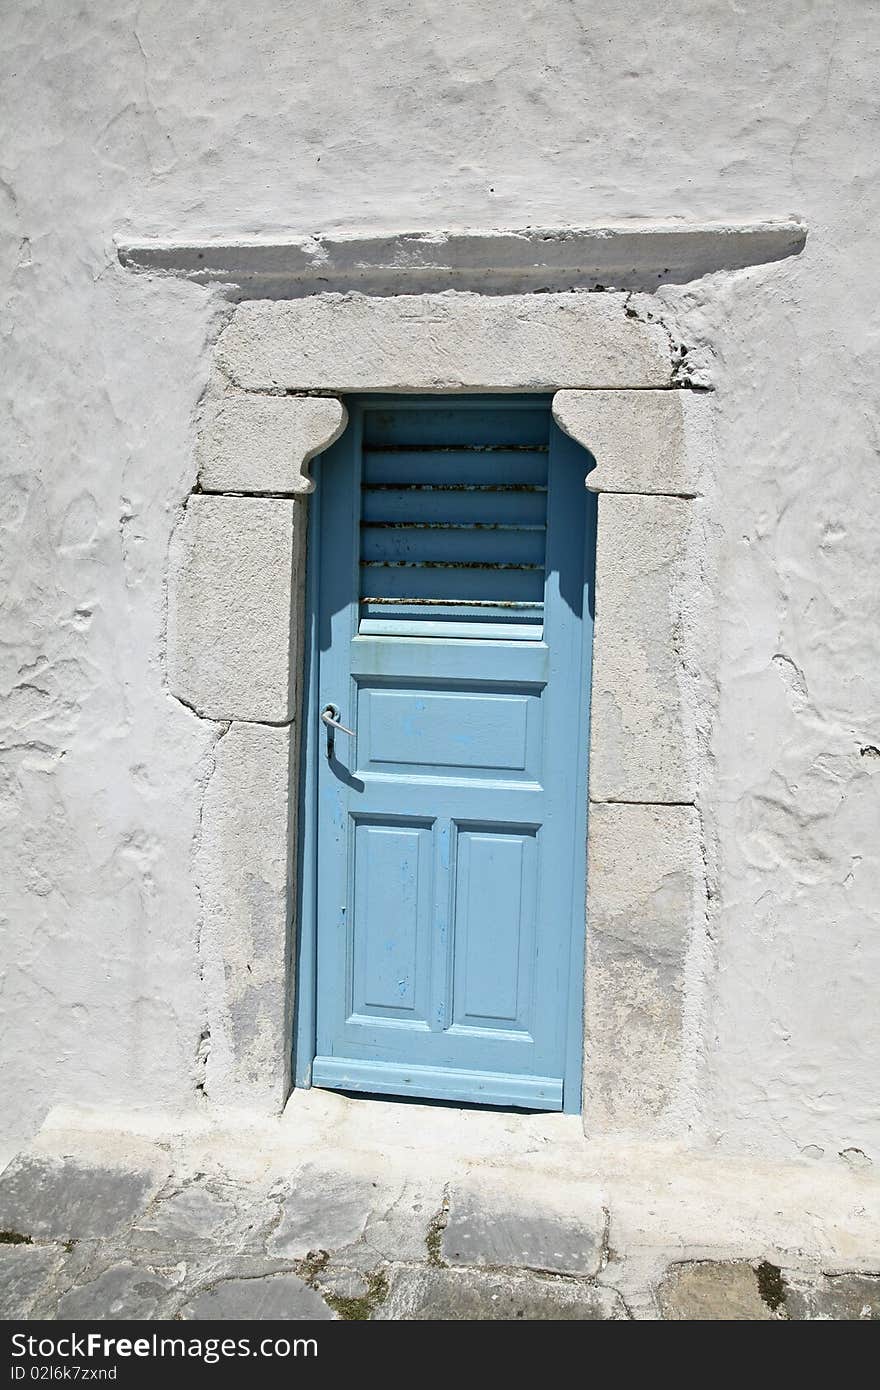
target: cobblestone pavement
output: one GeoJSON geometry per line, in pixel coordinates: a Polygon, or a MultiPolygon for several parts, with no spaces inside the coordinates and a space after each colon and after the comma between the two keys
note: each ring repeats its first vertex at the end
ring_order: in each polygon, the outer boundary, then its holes
{"type": "Polygon", "coordinates": [[[306,1163],[288,1176],[241,1180],[214,1168],[178,1176],[160,1163],[88,1162],[80,1156],[34,1152],[19,1155],[0,1176],[0,1316],[6,1319],[161,1319],[598,1320],[653,1316],[671,1319],[880,1319],[880,1273],[780,1267],[755,1251],[751,1258],[666,1260],[636,1297],[611,1238],[615,1214],[589,1182],[545,1190],[526,1179],[499,1183],[496,1174],[476,1172],[463,1179],[393,1177],[378,1163],[373,1173],[306,1163]]]}

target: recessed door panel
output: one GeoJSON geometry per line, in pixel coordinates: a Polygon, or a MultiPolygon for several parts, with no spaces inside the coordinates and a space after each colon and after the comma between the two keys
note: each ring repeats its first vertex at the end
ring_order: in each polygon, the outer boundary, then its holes
{"type": "Polygon", "coordinates": [[[502,776],[537,776],[540,756],[540,693],[514,691],[399,689],[360,687],[358,702],[358,722],[363,743],[359,749],[359,767],[369,771],[420,775],[484,776],[490,771],[502,776]]]}
{"type": "Polygon", "coordinates": [[[316,1024],[309,1060],[297,1068],[315,1084],[371,1092],[538,1108],[579,1109],[584,917],[586,759],[591,621],[589,605],[596,500],[584,490],[585,454],[554,427],[547,398],[407,398],[351,399],[349,429],[317,465],[310,546],[319,563],[312,584],[312,679],[305,760],[309,773],[304,814],[315,856],[316,1024]]]}
{"type": "Polygon", "coordinates": [[[456,840],[454,943],[453,1026],[458,1029],[503,1029],[531,1042],[531,986],[534,973],[537,846],[534,829],[458,826],[456,840]]]}
{"type": "Polygon", "coordinates": [[[352,986],[351,1015],[386,1019],[394,1022],[427,1026],[430,985],[432,903],[432,839],[430,826],[354,821],[350,831],[354,844],[351,938],[352,946],[352,986]]]}

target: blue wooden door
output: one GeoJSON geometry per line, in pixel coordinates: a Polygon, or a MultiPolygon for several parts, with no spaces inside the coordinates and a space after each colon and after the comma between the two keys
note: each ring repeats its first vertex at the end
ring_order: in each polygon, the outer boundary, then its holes
{"type": "Polygon", "coordinates": [[[584,486],[585,453],[554,426],[546,397],[352,399],[348,430],[317,466],[314,692],[309,717],[310,763],[316,783],[316,1040],[311,1082],[323,1087],[545,1109],[580,1109],[587,734],[595,502],[584,486]]]}

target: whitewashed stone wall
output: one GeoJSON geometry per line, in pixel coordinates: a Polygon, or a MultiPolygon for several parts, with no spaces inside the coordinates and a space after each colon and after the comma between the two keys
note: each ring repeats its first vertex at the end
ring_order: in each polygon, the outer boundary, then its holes
{"type": "MultiPolygon", "coordinates": [[[[588,220],[802,218],[811,234],[797,258],[688,279],[676,263],[661,265],[651,310],[683,349],[690,379],[714,387],[719,466],[693,501],[685,549],[702,581],[681,603],[703,637],[677,673],[698,758],[693,768],[708,905],[704,949],[684,960],[683,1058],[674,1099],[645,1098],[676,1116],[677,1134],[722,1147],[835,1161],[842,1150],[880,1151],[876,1098],[880,1035],[870,1004],[878,987],[878,631],[875,300],[878,161],[874,88],[880,19],[868,0],[854,0],[846,12],[789,1],[737,10],[719,1],[650,14],[638,1],[521,9],[515,27],[502,0],[370,8],[345,0],[326,18],[269,0],[246,12],[228,2],[88,4],[76,8],[6,7],[0,49],[6,73],[0,164],[4,337],[3,686],[0,828],[4,1119],[10,1134],[27,1134],[57,1100],[187,1108],[204,1102],[206,1071],[204,901],[193,866],[203,853],[203,811],[223,764],[229,708],[197,715],[168,690],[166,602],[171,537],[194,525],[198,411],[230,305],[220,290],[121,266],[113,239],[269,236],[410,228],[569,226],[588,220]]],[[[647,860],[633,877],[646,901],[657,897],[647,860]]],[[[622,905],[607,904],[608,970],[622,905]]],[[[690,496],[677,479],[658,507],[690,496]]]]}

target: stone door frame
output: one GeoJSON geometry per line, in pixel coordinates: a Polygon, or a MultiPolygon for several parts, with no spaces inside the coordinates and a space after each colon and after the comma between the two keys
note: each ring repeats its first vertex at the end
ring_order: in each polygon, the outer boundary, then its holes
{"type": "Polygon", "coordinates": [[[454,291],[420,295],[319,294],[292,300],[241,302],[216,343],[214,376],[203,406],[198,446],[199,477],[173,538],[169,592],[168,677],[170,692],[218,728],[206,785],[196,869],[203,910],[199,963],[205,988],[203,1093],[216,1103],[277,1112],[290,1093],[298,881],[296,861],[306,523],[311,464],[346,428],[344,394],[355,392],[552,392],[554,418],[596,461],[584,480],[599,496],[589,799],[589,854],[583,1120],[588,1133],[670,1128],[686,1088],[687,964],[705,929],[705,880],[697,796],[695,717],[690,698],[691,599],[700,583],[693,541],[693,510],[711,455],[711,396],[677,382],[677,354],[666,330],[619,293],[479,294],[454,291]]]}

